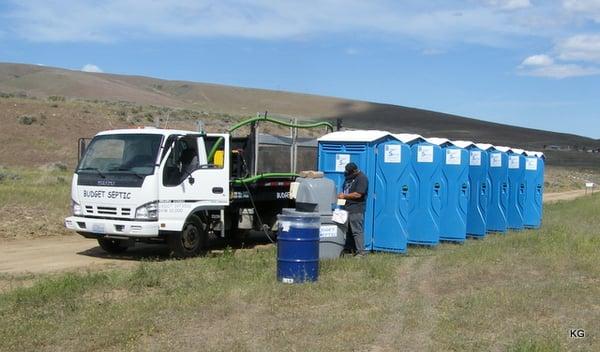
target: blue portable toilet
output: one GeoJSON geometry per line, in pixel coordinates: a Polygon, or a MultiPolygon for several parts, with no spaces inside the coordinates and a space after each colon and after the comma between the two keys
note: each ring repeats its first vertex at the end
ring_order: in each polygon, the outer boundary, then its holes
{"type": "Polygon", "coordinates": [[[511,229],[520,230],[524,228],[524,220],[523,215],[525,199],[525,181],[524,177],[525,165],[525,158],[523,150],[514,148],[506,148],[508,156],[508,198],[507,221],[508,228],[511,229]]]}
{"type": "MultiPolygon", "coordinates": [[[[489,166],[489,160],[487,151],[470,141],[455,141],[454,144],[469,151],[469,191],[470,193],[468,205],[467,220],[467,235],[469,236],[481,238],[485,236],[487,232],[487,212],[489,201],[488,197],[490,185],[488,172],[489,166]]],[[[491,147],[491,145],[482,147],[484,148],[491,147]]]]}
{"type": "Polygon", "coordinates": [[[406,179],[410,179],[410,148],[384,131],[376,131],[341,131],[328,134],[318,139],[318,169],[323,172],[325,176],[335,182],[338,192],[341,192],[344,180],[345,165],[350,162],[354,162],[369,180],[364,221],[364,233],[365,249],[398,252],[405,252],[407,243],[407,215],[402,211],[407,208],[408,199],[402,196],[399,186],[407,183],[406,179]]]}
{"type": "Polygon", "coordinates": [[[524,227],[529,228],[539,228],[541,224],[543,207],[543,183],[544,161],[542,157],[538,157],[538,155],[543,156],[543,155],[536,152],[526,151],[525,156],[524,185],[525,183],[524,216],[524,227]]]}
{"type": "Polygon", "coordinates": [[[399,140],[395,139],[377,144],[377,152],[375,178],[370,184],[374,184],[373,232],[371,249],[377,251],[405,252],[408,239],[408,211],[410,206],[409,187],[410,183],[413,179],[411,164],[411,147],[399,140]]]}
{"type": "Polygon", "coordinates": [[[440,240],[447,241],[463,242],[466,238],[467,219],[469,192],[469,152],[465,149],[458,146],[453,142],[444,138],[427,138],[428,142],[438,145],[442,148],[442,160],[441,199],[442,203],[440,219],[440,240]]]}
{"type": "Polygon", "coordinates": [[[439,244],[440,230],[441,200],[441,179],[442,151],[440,146],[427,142],[422,136],[410,134],[395,134],[397,139],[411,146],[411,157],[412,177],[406,189],[409,200],[408,218],[407,227],[409,244],[434,245],[439,244]]]}
{"type": "Polygon", "coordinates": [[[492,146],[487,149],[489,156],[489,167],[488,172],[490,184],[490,189],[486,227],[488,232],[498,232],[503,233],[507,231],[507,221],[508,191],[508,157],[507,153],[500,150],[496,146],[492,146]]]}

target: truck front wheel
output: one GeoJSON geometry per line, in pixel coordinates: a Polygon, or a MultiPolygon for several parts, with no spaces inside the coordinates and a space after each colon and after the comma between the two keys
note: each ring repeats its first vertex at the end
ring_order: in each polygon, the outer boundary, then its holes
{"type": "Polygon", "coordinates": [[[168,243],[173,256],[182,258],[205,254],[207,241],[207,234],[204,226],[200,218],[192,214],[188,219],[183,227],[182,231],[169,234],[168,243]]]}
{"type": "Polygon", "coordinates": [[[101,248],[105,251],[111,254],[117,254],[122,253],[127,250],[128,246],[123,243],[125,242],[117,239],[98,238],[98,242],[101,248]]]}

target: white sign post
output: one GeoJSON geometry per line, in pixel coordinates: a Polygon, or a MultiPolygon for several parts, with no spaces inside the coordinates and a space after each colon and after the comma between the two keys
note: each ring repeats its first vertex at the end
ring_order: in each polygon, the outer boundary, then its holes
{"type": "Polygon", "coordinates": [[[595,184],[592,182],[586,182],[585,187],[586,185],[586,192],[585,194],[587,195],[588,191],[589,189],[592,195],[594,190],[595,184]]]}

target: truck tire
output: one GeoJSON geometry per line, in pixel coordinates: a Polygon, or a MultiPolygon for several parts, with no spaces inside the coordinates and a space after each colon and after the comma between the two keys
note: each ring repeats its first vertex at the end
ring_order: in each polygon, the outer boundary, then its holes
{"type": "Polygon", "coordinates": [[[167,241],[171,251],[171,255],[175,257],[183,258],[206,254],[207,239],[207,235],[205,227],[201,220],[198,216],[191,215],[187,220],[183,227],[182,231],[169,234],[167,241]]]}
{"type": "Polygon", "coordinates": [[[127,250],[128,246],[124,244],[124,242],[120,240],[116,239],[98,238],[97,240],[101,248],[105,251],[111,254],[119,254],[124,252],[127,250]]]}

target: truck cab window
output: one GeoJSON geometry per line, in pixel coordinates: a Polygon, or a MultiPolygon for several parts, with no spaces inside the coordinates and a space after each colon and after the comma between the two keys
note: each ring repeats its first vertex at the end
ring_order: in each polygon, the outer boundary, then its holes
{"type": "Polygon", "coordinates": [[[206,149],[208,164],[200,167],[205,168],[218,168],[220,169],[224,167],[224,147],[225,143],[222,137],[206,136],[204,139],[206,149]]]}
{"type": "Polygon", "coordinates": [[[196,139],[186,137],[176,141],[165,163],[163,174],[163,182],[164,186],[175,186],[180,184],[196,170],[199,168],[198,157],[198,151],[196,139]]]}

